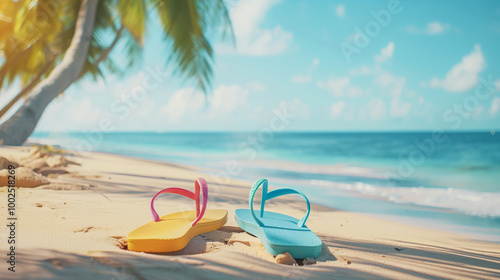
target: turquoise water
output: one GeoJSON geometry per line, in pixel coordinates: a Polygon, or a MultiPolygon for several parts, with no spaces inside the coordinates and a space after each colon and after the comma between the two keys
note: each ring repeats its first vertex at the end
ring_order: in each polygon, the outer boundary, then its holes
{"type": "Polygon", "coordinates": [[[345,210],[398,219],[410,223],[416,223],[435,228],[466,233],[480,239],[500,242],[500,136],[485,132],[436,134],[428,133],[288,133],[270,134],[248,133],[111,133],[102,135],[87,133],[56,134],[52,133],[36,133],[31,137],[34,141],[60,145],[70,149],[100,151],[156,160],[182,163],[207,168],[220,175],[251,180],[266,177],[270,179],[271,184],[296,187],[306,192],[313,202],[345,210]]]}

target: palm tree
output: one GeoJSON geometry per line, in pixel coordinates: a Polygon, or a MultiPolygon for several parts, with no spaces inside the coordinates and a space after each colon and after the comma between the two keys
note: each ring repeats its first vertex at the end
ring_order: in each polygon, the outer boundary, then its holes
{"type": "Polygon", "coordinates": [[[0,5],[0,88],[10,85],[18,80],[24,88],[17,95],[0,113],[0,117],[22,97],[26,97],[22,106],[4,123],[0,127],[0,144],[21,145],[33,131],[43,112],[50,102],[63,92],[73,83],[86,76],[96,79],[103,76],[105,72],[114,73],[121,71],[109,56],[119,41],[125,41],[125,46],[130,66],[141,52],[149,12],[156,12],[161,22],[165,39],[171,48],[171,54],[167,59],[175,64],[181,77],[194,80],[205,93],[209,91],[213,64],[213,52],[209,39],[217,30],[232,31],[226,4],[221,0],[84,0],[79,1],[49,0],[19,0],[17,1],[3,1],[0,5]]]}

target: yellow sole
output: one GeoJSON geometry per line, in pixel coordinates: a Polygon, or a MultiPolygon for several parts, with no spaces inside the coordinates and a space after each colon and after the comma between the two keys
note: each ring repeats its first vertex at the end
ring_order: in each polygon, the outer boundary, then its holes
{"type": "Polygon", "coordinates": [[[203,217],[194,227],[189,224],[196,218],[196,210],[172,213],[161,217],[159,222],[152,221],[130,232],[127,237],[127,246],[130,251],[158,253],[171,252],[178,251],[186,247],[192,238],[200,234],[216,230],[224,226],[227,221],[227,210],[219,209],[207,209],[203,217]]]}

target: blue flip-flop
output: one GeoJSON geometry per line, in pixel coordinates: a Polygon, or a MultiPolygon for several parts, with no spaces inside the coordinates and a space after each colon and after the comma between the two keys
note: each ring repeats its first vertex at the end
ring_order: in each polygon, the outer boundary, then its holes
{"type": "Polygon", "coordinates": [[[305,224],[310,212],[310,204],[306,196],[300,191],[286,188],[278,189],[268,192],[268,179],[259,179],[252,187],[249,194],[249,205],[250,209],[238,209],[234,212],[236,221],[241,228],[247,232],[259,238],[263,243],[267,251],[273,255],[288,252],[294,258],[300,259],[305,258],[314,258],[320,255],[322,246],[322,242],[305,224]],[[307,214],[300,220],[287,215],[268,211],[264,211],[265,202],[273,198],[288,194],[299,194],[304,198],[307,204],[307,214]],[[261,210],[253,211],[253,201],[256,191],[263,184],[261,206],[261,210]]]}

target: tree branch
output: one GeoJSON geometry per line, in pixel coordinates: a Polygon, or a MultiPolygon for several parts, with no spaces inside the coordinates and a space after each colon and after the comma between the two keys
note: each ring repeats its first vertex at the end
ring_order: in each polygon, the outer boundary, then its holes
{"type": "MultiPolygon", "coordinates": [[[[118,30],[114,39],[108,48],[103,51],[98,58],[95,63],[97,65],[99,64],[106,59],[107,59],[110,53],[117,43],[121,37],[121,33],[122,34],[124,30],[124,26],[122,25],[119,30],[118,30]]],[[[86,74],[86,72],[81,72],[79,76],[74,80],[76,80],[80,79],[82,76],[86,74]]]]}

